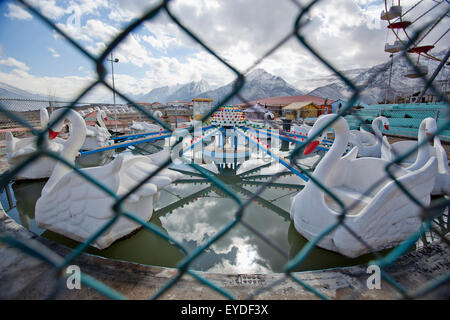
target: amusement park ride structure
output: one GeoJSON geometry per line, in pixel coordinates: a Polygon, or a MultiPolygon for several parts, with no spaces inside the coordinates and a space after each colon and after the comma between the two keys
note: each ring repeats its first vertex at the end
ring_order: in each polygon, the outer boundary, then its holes
{"type": "MultiPolygon", "coordinates": [[[[426,76],[429,72],[428,65],[420,63],[420,58],[440,62],[431,77],[430,82],[434,80],[441,70],[445,69],[449,64],[447,60],[449,56],[449,52],[443,57],[438,57],[431,52],[437,45],[447,34],[450,28],[445,28],[441,32],[439,27],[446,24],[450,9],[450,5],[448,1],[428,1],[420,0],[405,10],[400,0],[396,1],[392,0],[391,5],[385,0],[385,8],[380,15],[380,19],[388,22],[388,35],[391,31],[394,36],[394,42],[390,45],[386,39],[384,51],[390,53],[392,60],[390,67],[388,88],[390,89],[392,73],[392,68],[394,61],[394,54],[406,50],[410,54],[417,54],[417,58],[415,67],[411,66],[403,76],[413,79],[426,76]],[[423,31],[417,37],[413,35],[412,28],[423,31]],[[436,14],[439,9],[440,11],[436,14]]],[[[417,100],[420,101],[428,87],[426,87],[421,92],[417,100]]],[[[386,90],[386,100],[387,98],[388,90],[386,90]]]]}

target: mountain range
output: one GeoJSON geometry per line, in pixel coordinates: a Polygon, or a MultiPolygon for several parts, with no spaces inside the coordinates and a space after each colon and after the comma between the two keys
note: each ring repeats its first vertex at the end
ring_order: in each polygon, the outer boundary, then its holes
{"type": "Polygon", "coordinates": [[[202,80],[197,82],[192,82],[185,84],[179,84],[171,86],[167,86],[156,88],[145,94],[133,97],[136,101],[143,102],[157,102],[166,103],[170,101],[190,101],[194,98],[201,94],[202,92],[206,92],[212,89],[206,81],[202,80]]]}
{"type": "MultiPolygon", "coordinates": [[[[206,81],[202,80],[197,82],[192,82],[185,84],[155,88],[146,94],[133,97],[140,102],[153,102],[157,101],[163,103],[177,100],[186,101],[190,101],[194,98],[211,98],[218,102],[222,100],[232,92],[234,81],[223,86],[213,89],[206,81]]],[[[274,96],[301,95],[303,92],[293,87],[280,77],[271,74],[262,69],[255,69],[246,76],[244,85],[239,94],[247,100],[252,100],[274,96]]],[[[238,97],[234,97],[225,103],[230,104],[240,103],[241,101],[238,97]]]]}
{"type": "MultiPolygon", "coordinates": [[[[394,96],[407,96],[421,91],[425,85],[421,78],[409,78],[405,76],[411,68],[406,58],[399,54],[394,59],[369,68],[349,70],[343,72],[360,90],[360,101],[368,104],[383,103],[386,97],[391,100],[394,96]],[[389,86],[389,77],[391,73],[391,80],[389,86]]],[[[331,75],[322,80],[323,84],[308,93],[323,98],[327,98],[335,100],[340,99],[349,99],[352,94],[352,92],[337,75],[331,75]]],[[[428,77],[431,76],[439,64],[439,61],[423,58],[419,65],[428,66],[428,77]]],[[[445,72],[441,72],[435,80],[442,80],[442,76],[445,76],[445,72]]],[[[442,58],[446,52],[442,51],[434,55],[442,58]]],[[[310,82],[316,80],[316,84],[318,79],[310,79],[310,82]]],[[[412,56],[413,60],[416,57],[412,56]]]]}
{"type": "MultiPolygon", "coordinates": [[[[283,78],[269,73],[262,69],[255,69],[246,75],[244,87],[239,92],[240,96],[247,101],[256,100],[270,97],[299,95],[308,94],[333,100],[350,98],[352,92],[338,76],[333,74],[327,76],[312,78],[303,77],[296,82],[297,88],[286,82],[283,78]]],[[[233,91],[234,81],[217,88],[212,88],[205,79],[200,81],[161,87],[153,89],[145,94],[130,97],[139,102],[157,102],[166,103],[170,101],[190,101],[194,98],[212,98],[216,102],[221,101],[233,91]]],[[[364,103],[370,104],[383,102],[385,98],[392,61],[387,61],[372,67],[346,70],[342,71],[344,75],[360,88],[361,94],[359,100],[364,103]]],[[[393,60],[391,78],[391,84],[388,92],[390,97],[394,95],[405,95],[420,91],[423,86],[421,78],[413,79],[404,76],[410,66],[404,57],[398,54],[393,60]]],[[[45,96],[33,94],[0,82],[0,98],[47,99],[45,96]]],[[[420,63],[428,66],[430,76],[440,62],[427,59],[420,63]]],[[[242,101],[239,97],[235,96],[223,104],[236,104],[242,101]]],[[[435,56],[444,56],[443,51],[435,56]]],[[[441,80],[439,75],[436,80],[441,80]]]]}
{"type": "MultiPolygon", "coordinates": [[[[281,96],[290,96],[301,95],[306,93],[295,88],[280,77],[271,74],[262,69],[255,69],[246,76],[243,88],[239,91],[239,95],[244,99],[248,101],[255,100],[263,98],[281,96]]],[[[233,90],[234,82],[231,82],[226,85],[210,91],[203,92],[197,97],[211,98],[218,102],[226,98],[233,90]]],[[[243,102],[238,96],[234,96],[224,104],[237,104],[243,102]]]]}
{"type": "Polygon", "coordinates": [[[5,83],[0,82],[0,98],[15,99],[25,99],[44,100],[48,100],[48,97],[42,96],[44,95],[33,94],[26,91],[7,84],[5,83]]]}

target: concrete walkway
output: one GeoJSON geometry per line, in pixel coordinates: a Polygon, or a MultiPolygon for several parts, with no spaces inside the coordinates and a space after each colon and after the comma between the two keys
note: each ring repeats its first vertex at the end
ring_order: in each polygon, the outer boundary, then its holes
{"type": "MultiPolygon", "coordinates": [[[[147,299],[179,272],[175,269],[150,266],[98,257],[86,254],[82,254],[72,262],[79,266],[82,271],[109,286],[130,299],[147,299]]],[[[55,275],[49,264],[7,246],[0,242],[0,299],[43,299],[51,293],[55,284],[55,275]]],[[[295,273],[296,276],[332,299],[397,299],[402,297],[389,284],[382,281],[380,290],[368,290],[366,284],[368,277],[367,266],[359,266],[307,272],[295,273]]],[[[219,274],[197,272],[208,280],[225,289],[238,299],[246,299],[250,295],[275,283],[276,285],[258,295],[256,299],[316,299],[317,297],[283,274],[219,274]]],[[[448,245],[437,243],[401,257],[395,264],[386,269],[390,276],[410,292],[419,288],[425,283],[450,271],[450,250],[448,245]]],[[[69,253],[70,249],[35,235],[16,223],[0,209],[0,234],[12,236],[39,250],[48,260],[58,264],[69,253]]],[[[221,295],[189,276],[183,276],[179,282],[161,297],[161,299],[223,299],[221,295]]],[[[94,290],[83,285],[80,290],[68,290],[64,281],[56,296],[57,299],[105,299],[103,295],[94,290]]],[[[430,299],[450,299],[450,287],[447,283],[424,297],[430,299]]]]}

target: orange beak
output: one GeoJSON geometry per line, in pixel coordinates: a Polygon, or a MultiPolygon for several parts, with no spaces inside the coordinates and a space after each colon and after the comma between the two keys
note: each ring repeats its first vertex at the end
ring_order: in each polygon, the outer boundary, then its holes
{"type": "Polygon", "coordinates": [[[59,132],[54,131],[51,129],[49,129],[49,139],[52,140],[54,139],[58,136],[59,132]]]}
{"type": "Polygon", "coordinates": [[[107,117],[106,117],[102,120],[107,121],[107,117]]]}
{"type": "Polygon", "coordinates": [[[307,145],[304,150],[304,155],[307,155],[313,152],[317,147],[320,143],[320,141],[316,140],[307,144],[307,145]]]}
{"type": "Polygon", "coordinates": [[[384,128],[387,130],[389,130],[389,125],[384,125],[384,128]]]}

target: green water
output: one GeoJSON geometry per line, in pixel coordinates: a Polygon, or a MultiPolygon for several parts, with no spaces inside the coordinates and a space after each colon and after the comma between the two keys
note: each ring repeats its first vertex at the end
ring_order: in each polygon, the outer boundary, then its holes
{"type": "MultiPolygon", "coordinates": [[[[284,170],[283,175],[261,193],[245,210],[243,220],[261,233],[288,254],[289,259],[293,258],[307,242],[295,229],[289,217],[290,206],[294,196],[303,188],[304,181],[277,163],[267,163],[261,160],[252,159],[245,162],[237,168],[220,168],[210,165],[204,167],[223,181],[244,201],[254,193],[278,171],[284,170]]],[[[180,180],[161,191],[161,195],[150,221],[179,242],[190,252],[202,245],[233,220],[238,207],[235,202],[204,178],[194,173],[183,176],[180,180]]],[[[202,253],[191,265],[194,270],[229,273],[257,273],[280,272],[287,261],[285,257],[244,226],[240,223],[228,233],[202,253]]],[[[151,265],[173,267],[183,258],[183,254],[175,247],[146,229],[143,228],[128,237],[118,241],[103,251],[89,247],[87,252],[104,257],[141,263],[151,265]]],[[[10,185],[13,200],[10,207],[4,191],[0,198],[9,215],[20,224],[41,236],[72,248],[76,247],[79,243],[51,231],[38,228],[34,221],[34,206],[46,181],[15,182],[10,185]]],[[[319,269],[353,265],[367,262],[374,257],[368,256],[351,259],[323,249],[315,248],[303,264],[299,267],[298,271],[319,269]]]]}

